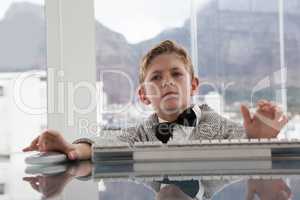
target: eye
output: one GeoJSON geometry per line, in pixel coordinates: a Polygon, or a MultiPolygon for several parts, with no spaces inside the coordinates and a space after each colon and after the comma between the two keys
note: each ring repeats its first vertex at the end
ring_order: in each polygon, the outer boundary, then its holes
{"type": "Polygon", "coordinates": [[[173,71],[172,76],[177,77],[181,76],[183,74],[180,72],[174,72],[173,71]]]}
{"type": "Polygon", "coordinates": [[[161,76],[159,75],[155,75],[153,76],[152,77],[150,80],[152,81],[159,80],[161,79],[161,76]]]}

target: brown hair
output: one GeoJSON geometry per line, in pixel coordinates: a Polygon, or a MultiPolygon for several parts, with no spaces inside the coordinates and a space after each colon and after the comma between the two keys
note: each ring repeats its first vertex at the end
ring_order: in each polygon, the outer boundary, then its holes
{"type": "Polygon", "coordinates": [[[167,40],[160,42],[157,46],[153,47],[142,59],[140,64],[139,73],[139,82],[140,84],[144,82],[145,77],[148,67],[154,59],[158,56],[162,54],[169,53],[176,53],[181,59],[184,62],[185,66],[188,70],[189,71],[192,78],[194,77],[194,72],[192,62],[190,57],[185,49],[177,44],[173,41],[169,40],[167,40]]]}

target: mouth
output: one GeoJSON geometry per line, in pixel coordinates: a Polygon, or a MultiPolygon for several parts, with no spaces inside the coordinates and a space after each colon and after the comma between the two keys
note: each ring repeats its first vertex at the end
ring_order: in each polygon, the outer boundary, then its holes
{"type": "Polygon", "coordinates": [[[163,94],[162,98],[164,98],[170,96],[176,96],[179,94],[176,92],[175,92],[172,91],[168,92],[164,94],[163,94]]]}

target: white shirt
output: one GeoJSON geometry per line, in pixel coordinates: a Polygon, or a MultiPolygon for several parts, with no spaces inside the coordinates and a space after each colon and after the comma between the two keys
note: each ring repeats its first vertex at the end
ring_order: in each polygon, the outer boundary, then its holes
{"type": "MultiPolygon", "coordinates": [[[[184,141],[188,141],[194,127],[189,127],[177,124],[174,126],[173,133],[173,137],[169,139],[171,140],[170,141],[174,140],[175,141],[180,141],[180,142],[184,141]]],[[[198,124],[200,119],[201,119],[201,109],[196,105],[195,104],[192,108],[192,109],[195,113],[197,118],[197,120],[196,124],[198,124]]],[[[158,117],[159,124],[160,123],[169,122],[163,119],[158,117]]]]}

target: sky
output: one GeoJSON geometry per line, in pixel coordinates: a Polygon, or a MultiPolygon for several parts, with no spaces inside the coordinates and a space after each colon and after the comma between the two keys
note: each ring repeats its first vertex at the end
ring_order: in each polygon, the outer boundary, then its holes
{"type": "Polygon", "coordinates": [[[10,3],[19,2],[31,2],[37,4],[42,5],[44,4],[44,0],[0,0],[0,19],[2,19],[3,18],[6,11],[9,7],[12,4],[10,3]]]}
{"type": "MultiPolygon", "coordinates": [[[[190,1],[184,0],[130,0],[126,1],[122,0],[95,0],[95,18],[104,25],[115,31],[124,35],[128,42],[135,43],[154,37],[166,28],[176,27],[180,27],[190,15],[190,1]]],[[[0,20],[4,16],[5,12],[13,2],[30,2],[41,5],[44,5],[44,0],[0,0],[0,20]]],[[[201,6],[211,0],[196,0],[198,5],[196,6],[201,6]]]]}

